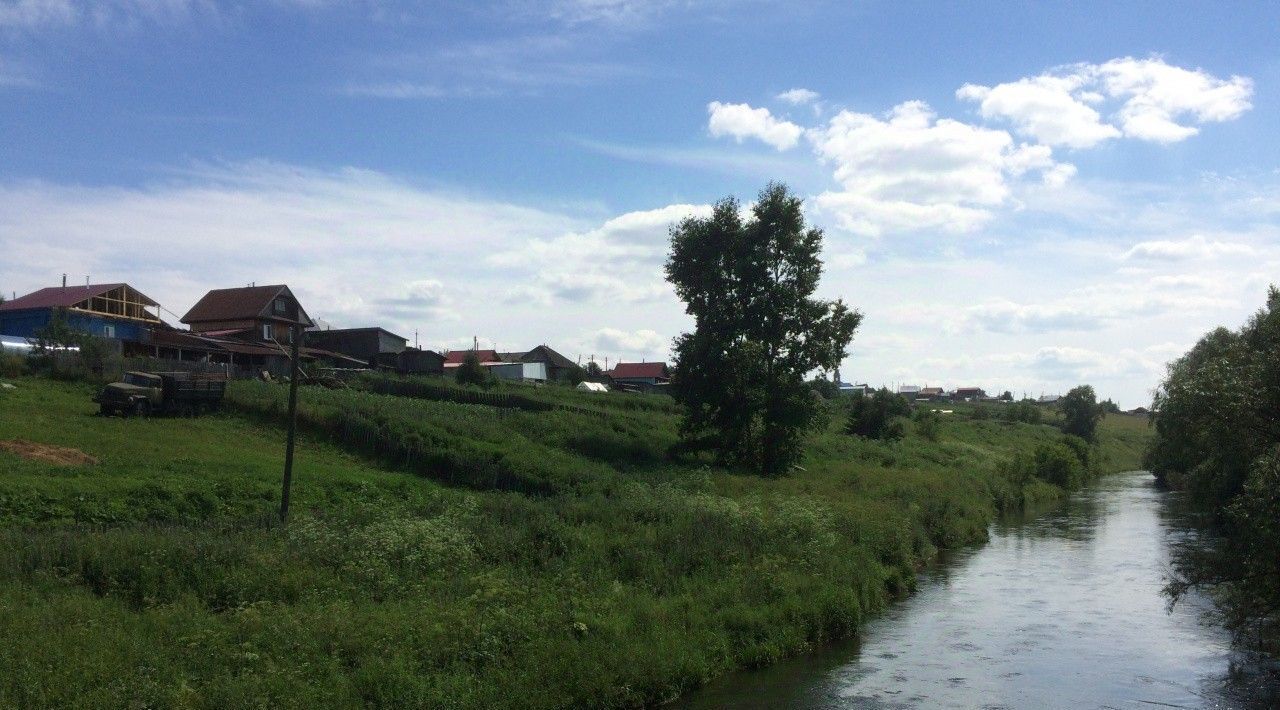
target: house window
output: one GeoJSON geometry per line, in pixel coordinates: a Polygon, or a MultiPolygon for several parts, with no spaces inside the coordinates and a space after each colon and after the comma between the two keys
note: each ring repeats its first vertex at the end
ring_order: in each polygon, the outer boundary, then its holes
{"type": "Polygon", "coordinates": [[[287,305],[284,298],[277,298],[274,302],[274,312],[277,314],[285,314],[287,309],[287,305]]]}
{"type": "Polygon", "coordinates": [[[262,324],[262,334],[264,340],[272,340],[274,335],[273,328],[273,324],[267,323],[262,324]]]}
{"type": "Polygon", "coordinates": [[[103,336],[109,338],[115,338],[115,330],[114,325],[103,325],[103,336]]]}

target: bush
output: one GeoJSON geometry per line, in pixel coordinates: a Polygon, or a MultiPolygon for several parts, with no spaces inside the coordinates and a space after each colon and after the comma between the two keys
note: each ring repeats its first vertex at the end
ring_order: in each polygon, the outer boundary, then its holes
{"type": "Polygon", "coordinates": [[[1061,442],[1076,455],[1086,478],[1091,478],[1096,475],[1100,467],[1095,447],[1080,437],[1071,435],[1065,435],[1061,442]]]}
{"type": "Polygon", "coordinates": [[[937,441],[939,437],[941,426],[941,417],[937,412],[924,409],[919,409],[914,416],[916,432],[929,441],[937,441]]]}
{"type": "Polygon", "coordinates": [[[486,385],[489,381],[489,373],[481,364],[477,355],[473,350],[466,354],[462,363],[456,370],[455,376],[458,383],[464,385],[486,385]]]}
{"type": "Polygon", "coordinates": [[[1003,420],[1011,422],[1021,422],[1031,424],[1039,424],[1042,420],[1042,412],[1034,403],[1029,400],[1024,400],[1004,406],[1000,415],[1003,420]]]}
{"type": "Polygon", "coordinates": [[[971,420],[986,420],[990,418],[990,413],[986,407],[981,404],[977,405],[971,410],[969,415],[971,420]]]}
{"type": "Polygon", "coordinates": [[[1064,443],[1057,442],[1040,444],[1034,454],[1036,476],[1044,480],[1067,490],[1074,490],[1084,481],[1084,471],[1079,458],[1073,449],[1064,443]]]}
{"type": "Polygon", "coordinates": [[[0,347],[0,377],[15,378],[24,375],[27,370],[26,357],[15,353],[6,353],[0,347]]]}
{"type": "Polygon", "coordinates": [[[910,412],[910,408],[905,399],[883,388],[869,397],[861,394],[856,395],[851,399],[845,430],[848,434],[871,439],[890,440],[901,438],[904,432],[904,427],[899,419],[910,412]]]}

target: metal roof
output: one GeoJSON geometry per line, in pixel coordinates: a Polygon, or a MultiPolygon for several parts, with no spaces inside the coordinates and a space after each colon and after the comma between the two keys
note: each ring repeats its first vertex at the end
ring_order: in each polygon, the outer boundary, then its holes
{"type": "MultiPolygon", "coordinates": [[[[286,294],[297,303],[296,299],[286,285],[277,285],[257,286],[210,290],[182,317],[181,322],[189,324],[200,322],[266,318],[274,320],[293,322],[270,313],[271,304],[278,296],[286,294]]],[[[312,323],[299,302],[300,323],[309,327],[312,323]]]]}
{"type": "Polygon", "coordinates": [[[462,364],[469,353],[474,353],[482,364],[500,363],[505,362],[497,351],[490,349],[484,350],[451,350],[445,357],[445,365],[458,365],[462,364]]]}
{"type": "MultiPolygon", "coordinates": [[[[0,304],[0,311],[10,311],[47,308],[72,307],[89,299],[101,296],[112,290],[129,285],[123,283],[112,283],[108,284],[96,284],[87,286],[47,287],[0,304]]],[[[154,306],[158,304],[135,289],[128,287],[143,305],[154,306]]]]}
{"type": "Polygon", "coordinates": [[[306,331],[308,336],[325,333],[340,334],[344,334],[364,332],[380,332],[398,339],[408,341],[408,339],[381,327],[373,326],[367,327],[341,328],[324,328],[306,331]]]}
{"type": "Polygon", "coordinates": [[[667,364],[662,362],[646,362],[644,363],[619,363],[606,374],[614,378],[668,378],[667,364]]]}

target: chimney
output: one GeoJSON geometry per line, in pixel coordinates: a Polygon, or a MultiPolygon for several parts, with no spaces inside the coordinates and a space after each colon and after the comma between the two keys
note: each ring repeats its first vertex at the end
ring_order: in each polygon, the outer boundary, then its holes
{"type": "Polygon", "coordinates": [[[67,275],[64,273],[62,276],[62,290],[65,291],[67,279],[67,275]]]}
{"type": "Polygon", "coordinates": [[[474,350],[478,351],[478,336],[473,336],[473,350],[474,350]]]}
{"type": "Polygon", "coordinates": [[[85,281],[85,288],[88,289],[90,285],[90,277],[86,274],[85,281]]]}

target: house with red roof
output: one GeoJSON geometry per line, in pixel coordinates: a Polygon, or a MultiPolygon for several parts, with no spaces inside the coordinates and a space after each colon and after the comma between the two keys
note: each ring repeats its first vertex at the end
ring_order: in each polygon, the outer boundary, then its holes
{"type": "Polygon", "coordinates": [[[615,385],[625,386],[629,385],[644,388],[666,385],[670,380],[670,373],[669,368],[665,362],[649,362],[631,363],[619,362],[610,370],[605,373],[615,385]]]}
{"type": "Polygon", "coordinates": [[[58,315],[72,328],[97,336],[125,341],[138,342],[144,340],[150,329],[163,325],[158,313],[159,304],[126,283],[91,284],[68,286],[64,285],[44,288],[0,304],[0,335],[32,338],[58,315]]]}

